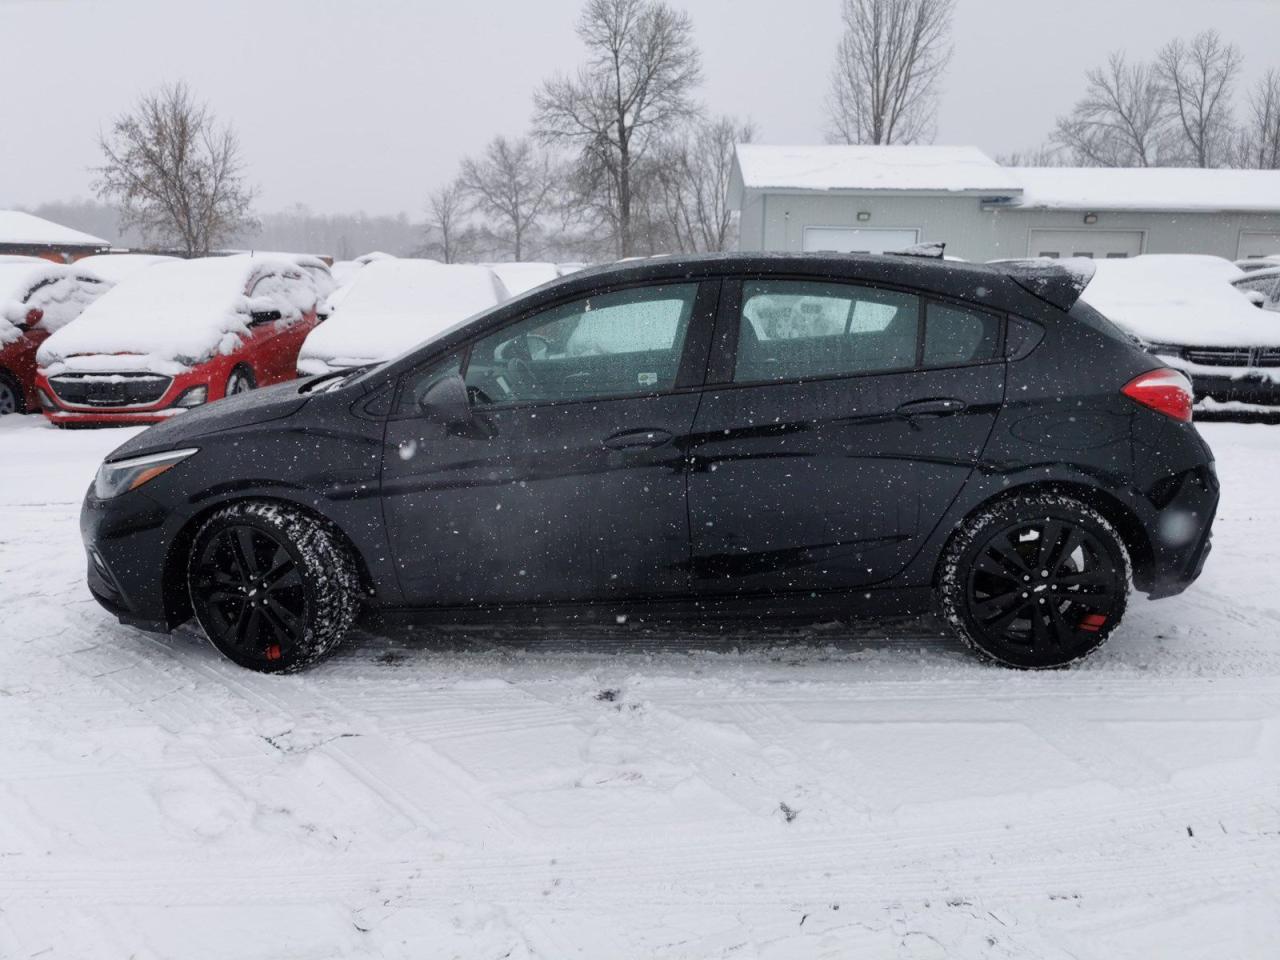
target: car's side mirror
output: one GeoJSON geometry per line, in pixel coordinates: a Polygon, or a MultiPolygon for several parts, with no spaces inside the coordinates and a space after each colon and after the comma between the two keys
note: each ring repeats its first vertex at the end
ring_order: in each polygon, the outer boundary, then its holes
{"type": "Polygon", "coordinates": [[[269,311],[255,311],[251,313],[251,320],[252,324],[257,325],[278,321],[283,318],[280,310],[271,310],[269,311]]]}
{"type": "Polygon", "coordinates": [[[417,396],[417,405],[424,418],[431,422],[442,424],[448,433],[455,436],[475,438],[488,438],[494,435],[493,428],[482,418],[475,418],[466,385],[462,377],[455,373],[434,382],[417,396]]]}

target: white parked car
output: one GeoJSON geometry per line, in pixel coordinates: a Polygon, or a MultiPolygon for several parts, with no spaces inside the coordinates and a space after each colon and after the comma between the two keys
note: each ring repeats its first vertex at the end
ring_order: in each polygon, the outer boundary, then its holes
{"type": "Polygon", "coordinates": [[[115,254],[95,254],[76,261],[77,267],[91,270],[95,275],[112,284],[117,284],[144,268],[175,261],[176,257],[154,254],[119,253],[115,254]]]}
{"type": "Polygon", "coordinates": [[[1081,299],[1141,341],[1146,348],[1168,365],[1186,373],[1194,383],[1198,407],[1205,410],[1280,406],[1280,322],[1251,303],[1233,285],[1247,275],[1228,260],[1210,256],[1182,255],[1145,255],[1131,259],[1097,261],[1095,273],[1081,299]]]}
{"type": "Polygon", "coordinates": [[[303,344],[298,359],[298,374],[308,376],[370,364],[391,358],[470,317],[509,299],[507,290],[492,269],[476,265],[447,265],[428,260],[400,258],[375,261],[362,269],[355,281],[341,293],[340,303],[326,322],[314,329],[303,344]]]}

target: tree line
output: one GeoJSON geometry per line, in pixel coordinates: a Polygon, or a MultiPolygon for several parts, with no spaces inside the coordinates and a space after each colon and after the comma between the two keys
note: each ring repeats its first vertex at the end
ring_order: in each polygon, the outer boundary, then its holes
{"type": "MultiPolygon", "coordinates": [[[[257,220],[252,214],[254,192],[246,186],[237,137],[179,82],[147,94],[99,138],[103,159],[94,184],[99,200],[116,208],[121,229],[149,244],[197,254],[257,234],[258,245],[332,250],[341,256],[359,249],[370,228],[394,239],[400,250],[447,260],[602,260],[639,255],[725,250],[736,241],[728,187],[735,144],[754,139],[751,122],[709,113],[697,98],[703,71],[689,16],[661,0],[587,0],[575,27],[585,55],[577,70],[548,77],[533,94],[529,127],[519,134],[500,133],[426,197],[423,226],[400,218],[319,217],[301,208],[257,220]]],[[[1271,70],[1240,98],[1242,52],[1212,29],[1189,40],[1172,39],[1147,62],[1117,52],[1085,75],[1085,93],[1039,148],[999,159],[1014,165],[1161,166],[1280,168],[1280,71],[1271,70]]],[[[952,55],[951,28],[956,0],[839,0],[842,20],[826,102],[828,139],[839,144],[929,143],[934,136],[939,90],[952,55]]]]}

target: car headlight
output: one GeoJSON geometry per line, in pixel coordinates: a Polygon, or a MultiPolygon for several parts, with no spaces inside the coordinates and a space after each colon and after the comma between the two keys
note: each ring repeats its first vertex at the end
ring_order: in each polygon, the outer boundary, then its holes
{"type": "Polygon", "coordinates": [[[202,405],[207,402],[208,392],[208,386],[203,384],[186,389],[171,406],[178,408],[190,408],[202,405]]]}
{"type": "Polygon", "coordinates": [[[94,496],[101,500],[109,499],[142,486],[198,452],[193,448],[148,455],[102,464],[94,481],[94,496]]]}

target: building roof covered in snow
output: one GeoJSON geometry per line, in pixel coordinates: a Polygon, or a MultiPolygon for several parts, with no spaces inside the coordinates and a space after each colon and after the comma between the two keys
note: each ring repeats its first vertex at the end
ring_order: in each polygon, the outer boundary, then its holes
{"type": "Polygon", "coordinates": [[[11,210],[0,210],[0,246],[15,247],[90,248],[96,249],[105,248],[110,245],[106,240],[53,222],[23,211],[11,210]]]}
{"type": "Polygon", "coordinates": [[[839,193],[978,196],[995,204],[1026,209],[1095,211],[1280,213],[1280,171],[1180,168],[1137,168],[1003,167],[974,146],[884,146],[868,145],[776,146],[744,144],[737,146],[730,191],[733,206],[741,207],[745,193],[839,193]]]}

